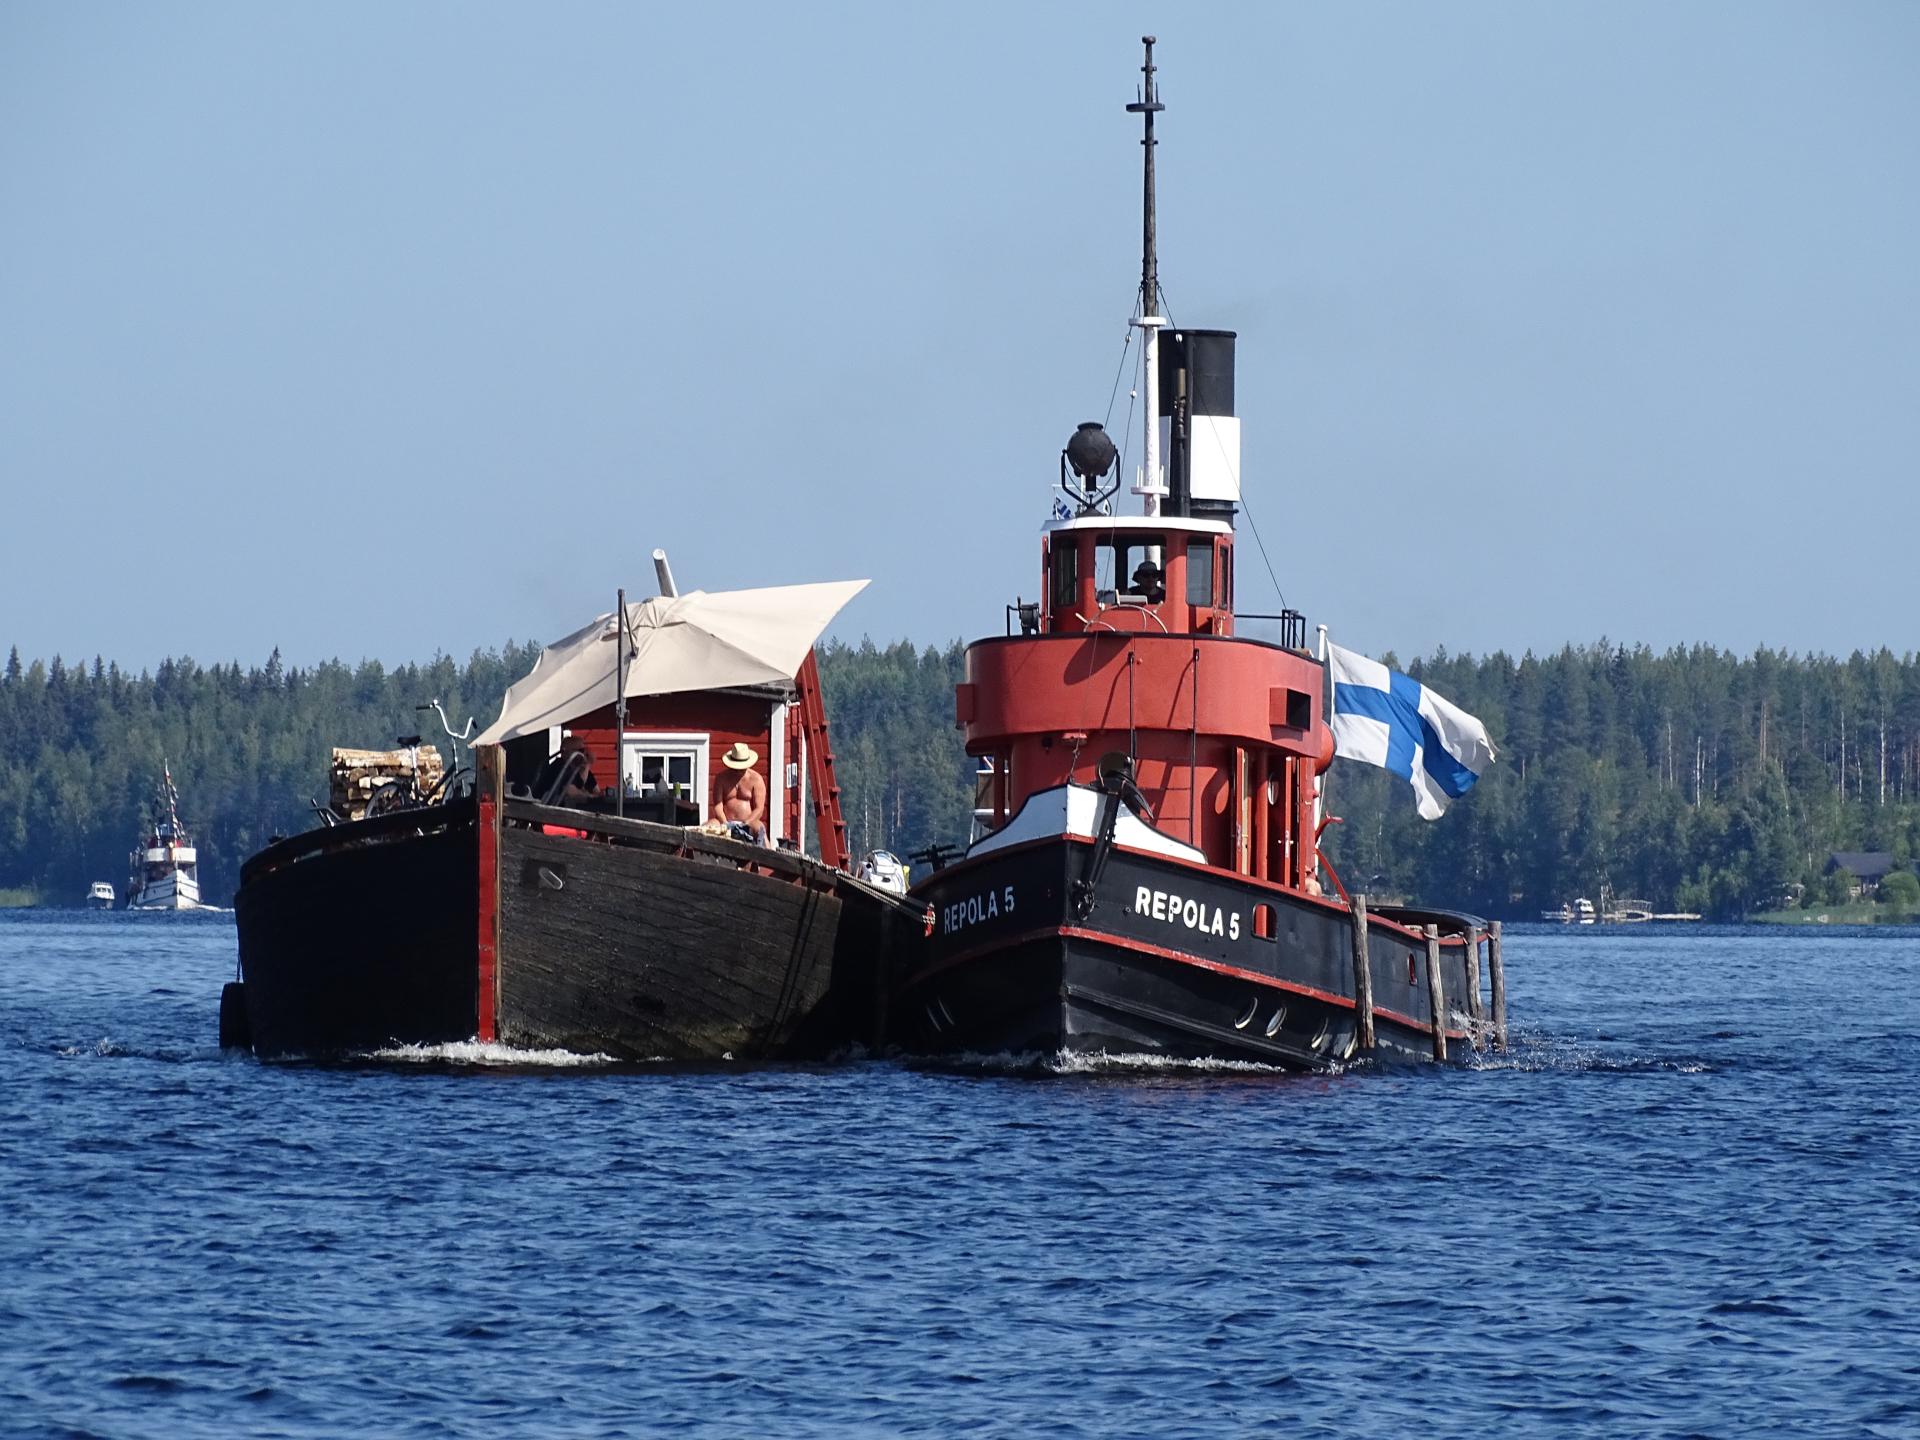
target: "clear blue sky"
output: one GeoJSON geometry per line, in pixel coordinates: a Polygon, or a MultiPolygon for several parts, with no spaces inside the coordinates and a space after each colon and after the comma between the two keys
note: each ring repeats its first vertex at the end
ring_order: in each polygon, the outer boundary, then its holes
{"type": "MultiPolygon", "coordinates": [[[[1035,591],[1036,540],[1061,446],[1078,420],[1104,417],[1138,270],[1138,122],[1127,115],[1145,30],[1162,42],[1162,278],[1178,321],[1237,329],[1247,494],[1286,600],[1360,650],[1539,649],[1598,638],[1829,650],[1915,645],[1920,570],[1920,5],[1763,3],[813,6],[12,4],[0,8],[0,647],[122,661],[410,658],[568,632],[624,586],[651,593],[650,549],[665,545],[686,588],[872,576],[835,633],[936,642],[1000,630],[1004,603],[1035,591]]],[[[1278,601],[1242,524],[1241,607],[1278,601]]]]}

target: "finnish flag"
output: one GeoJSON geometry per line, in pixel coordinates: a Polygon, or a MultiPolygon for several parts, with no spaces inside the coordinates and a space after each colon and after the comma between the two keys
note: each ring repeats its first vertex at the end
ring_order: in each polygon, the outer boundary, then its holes
{"type": "Polygon", "coordinates": [[[1333,680],[1332,728],[1338,755],[1383,767],[1412,783],[1422,818],[1438,819],[1450,801],[1464,795],[1495,757],[1494,747],[1482,723],[1416,681],[1360,654],[1328,645],[1328,658],[1333,680]]]}

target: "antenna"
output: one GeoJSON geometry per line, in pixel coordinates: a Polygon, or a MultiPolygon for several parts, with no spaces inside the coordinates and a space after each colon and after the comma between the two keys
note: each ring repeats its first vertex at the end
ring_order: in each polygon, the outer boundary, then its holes
{"type": "Polygon", "coordinates": [[[1159,312],[1159,293],[1157,270],[1154,115],[1166,108],[1158,99],[1153,52],[1156,36],[1142,36],[1145,55],[1142,71],[1144,83],[1140,99],[1124,107],[1129,114],[1142,114],[1144,123],[1143,258],[1140,298],[1142,316],[1157,316],[1159,312]]]}
{"type": "Polygon", "coordinates": [[[1133,490],[1143,495],[1144,514],[1156,517],[1160,512],[1160,497],[1167,492],[1160,474],[1159,437],[1159,363],[1158,330],[1167,322],[1159,312],[1160,294],[1157,277],[1154,115],[1165,108],[1158,97],[1153,58],[1154,36],[1142,36],[1146,56],[1142,69],[1144,80],[1139,99],[1125,107],[1128,113],[1142,115],[1144,124],[1143,251],[1139,317],[1132,323],[1144,332],[1142,363],[1144,370],[1144,460],[1142,477],[1133,490]]]}

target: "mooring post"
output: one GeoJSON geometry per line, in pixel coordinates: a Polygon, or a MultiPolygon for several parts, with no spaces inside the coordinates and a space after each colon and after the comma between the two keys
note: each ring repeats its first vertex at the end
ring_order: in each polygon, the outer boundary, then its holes
{"type": "Polygon", "coordinates": [[[1354,983],[1358,1032],[1356,1041],[1361,1052],[1371,1052],[1376,1046],[1367,921],[1367,896],[1362,892],[1352,897],[1354,983]]]}
{"type": "Polygon", "coordinates": [[[1480,1031],[1484,1028],[1485,1012],[1481,991],[1479,951],[1481,938],[1478,930],[1470,926],[1465,934],[1465,967],[1468,1015],[1472,1023],[1473,1046],[1478,1050],[1484,1042],[1480,1031]]]}
{"type": "Polygon", "coordinates": [[[1438,926],[1430,923],[1425,928],[1427,956],[1428,995],[1432,1022],[1432,1047],[1434,1059],[1443,1061],[1447,1058],[1446,1015],[1446,1001],[1441,964],[1441,948],[1438,926]]]}
{"type": "Polygon", "coordinates": [[[1507,1049],[1506,998],[1501,945],[1501,922],[1495,921],[1490,924],[1488,932],[1488,963],[1491,985],[1495,1048],[1503,1052],[1507,1049]]]}

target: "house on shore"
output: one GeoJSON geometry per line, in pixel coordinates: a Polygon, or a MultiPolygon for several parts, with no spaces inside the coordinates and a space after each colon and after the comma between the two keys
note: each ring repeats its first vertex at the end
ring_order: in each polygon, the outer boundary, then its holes
{"type": "Polygon", "coordinates": [[[1828,876],[1843,870],[1852,877],[1851,896],[1857,899],[1871,898],[1888,875],[1901,867],[1890,852],[1831,852],[1822,872],[1828,876]]]}

